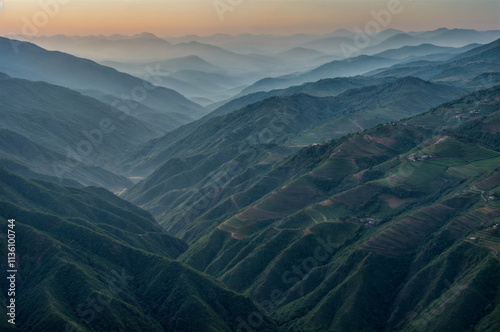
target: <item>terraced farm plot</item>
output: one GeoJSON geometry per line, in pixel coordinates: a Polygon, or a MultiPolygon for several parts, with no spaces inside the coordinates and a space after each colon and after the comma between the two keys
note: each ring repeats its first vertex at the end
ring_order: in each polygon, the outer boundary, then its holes
{"type": "Polygon", "coordinates": [[[484,172],[484,169],[479,168],[471,164],[463,164],[465,165],[450,167],[446,172],[446,174],[448,174],[452,176],[456,176],[466,178],[471,178],[476,176],[484,172]]]}
{"type": "Polygon", "coordinates": [[[300,210],[314,200],[317,196],[316,192],[311,188],[307,186],[302,186],[291,184],[282,188],[276,192],[273,192],[262,201],[246,209],[242,212],[230,218],[218,227],[221,230],[231,232],[233,236],[248,236],[254,231],[266,226],[267,224],[261,226],[258,222],[281,219],[300,210]]]}
{"type": "Polygon", "coordinates": [[[276,228],[283,229],[301,229],[305,230],[309,227],[324,221],[321,217],[311,214],[308,210],[303,210],[289,216],[281,220],[276,226],[276,228]]]}
{"type": "Polygon", "coordinates": [[[289,145],[300,146],[308,145],[321,142],[327,140],[338,138],[350,133],[359,131],[358,127],[351,122],[348,118],[344,117],[340,117],[332,121],[303,132],[296,137],[289,141],[289,145]]]}
{"type": "Polygon", "coordinates": [[[341,193],[332,197],[331,199],[333,202],[340,203],[350,208],[361,205],[371,198],[373,194],[374,194],[380,189],[375,185],[370,183],[341,193]]]}
{"type": "Polygon", "coordinates": [[[475,243],[480,246],[482,246],[492,250],[494,256],[500,259],[500,233],[495,234],[490,231],[483,230],[474,233],[473,235],[467,238],[467,242],[475,243]]]}
{"type": "Polygon", "coordinates": [[[477,188],[481,190],[490,190],[496,187],[500,187],[500,172],[495,172],[494,174],[476,184],[477,188]]]}
{"type": "Polygon", "coordinates": [[[346,176],[351,173],[355,170],[355,166],[351,160],[344,159],[340,158],[330,158],[324,163],[320,166],[314,169],[311,173],[311,175],[316,177],[330,179],[340,179],[346,176]]]}
{"type": "Polygon", "coordinates": [[[409,216],[389,226],[376,236],[365,243],[363,248],[387,255],[400,255],[406,251],[411,249],[418,245],[423,239],[445,223],[453,214],[455,211],[454,209],[442,204],[435,204],[421,209],[409,216]]]}
{"type": "MultiPolygon", "coordinates": [[[[476,144],[472,144],[454,139],[447,139],[431,147],[427,151],[433,154],[438,158],[454,158],[458,157],[464,161],[469,163],[475,161],[493,158],[499,156],[498,152],[493,151],[485,148],[480,147],[476,144]]],[[[426,152],[426,149],[422,150],[426,152]]]]}
{"type": "Polygon", "coordinates": [[[394,175],[402,180],[409,185],[417,187],[426,186],[431,182],[442,176],[447,167],[440,165],[427,161],[422,162],[407,162],[407,164],[402,167],[398,168],[398,170],[394,175]]]}
{"type": "Polygon", "coordinates": [[[282,213],[276,213],[272,211],[264,210],[257,206],[251,206],[243,212],[234,216],[242,222],[253,222],[263,220],[277,219],[281,218],[286,215],[282,213]]]}
{"type": "Polygon", "coordinates": [[[224,222],[217,227],[220,230],[227,232],[231,234],[233,238],[237,239],[241,239],[250,235],[264,227],[268,226],[268,222],[264,221],[272,221],[272,219],[263,220],[259,220],[260,222],[254,220],[250,221],[243,221],[234,216],[224,222]]]}
{"type": "Polygon", "coordinates": [[[324,214],[319,211],[316,210],[313,205],[313,207],[306,208],[306,214],[310,216],[310,217],[316,224],[324,222],[328,222],[329,220],[324,214]]]}
{"type": "Polygon", "coordinates": [[[496,157],[484,159],[472,162],[471,164],[477,167],[488,168],[493,168],[500,167],[500,156],[497,155],[496,157]]]}
{"type": "Polygon", "coordinates": [[[416,198],[408,198],[402,199],[397,197],[393,195],[383,194],[385,195],[380,195],[380,198],[384,200],[391,209],[395,209],[400,207],[405,204],[408,203],[412,202],[416,200],[416,198]]]}
{"type": "Polygon", "coordinates": [[[433,158],[430,162],[435,164],[449,167],[460,166],[465,164],[465,163],[462,159],[456,158],[433,158]]]}
{"type": "MultiPolygon", "coordinates": [[[[261,209],[273,213],[275,213],[287,215],[295,212],[313,202],[318,196],[317,190],[309,186],[291,184],[283,187],[277,191],[269,195],[256,205],[261,209]]],[[[253,218],[248,216],[243,211],[243,215],[247,218],[253,218]]]]}
{"type": "Polygon", "coordinates": [[[332,203],[328,205],[320,204],[316,204],[312,207],[311,211],[308,210],[307,212],[314,216],[316,220],[320,221],[323,217],[330,221],[338,220],[344,218],[351,216],[351,211],[347,207],[347,206],[341,203],[332,201],[332,203]]]}

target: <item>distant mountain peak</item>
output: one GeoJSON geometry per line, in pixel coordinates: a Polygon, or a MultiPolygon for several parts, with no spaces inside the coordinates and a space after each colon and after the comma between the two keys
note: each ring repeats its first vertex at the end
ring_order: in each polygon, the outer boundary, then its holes
{"type": "Polygon", "coordinates": [[[134,35],[131,37],[135,38],[139,38],[156,39],[161,39],[152,33],[146,32],[142,32],[144,33],[134,35]]]}
{"type": "Polygon", "coordinates": [[[409,84],[413,85],[418,84],[431,84],[430,82],[422,80],[422,79],[416,77],[410,76],[409,76],[398,79],[394,84],[410,85],[409,84]]]}
{"type": "Polygon", "coordinates": [[[346,29],[339,29],[334,32],[334,35],[339,36],[347,36],[352,34],[352,32],[350,30],[346,29]]]}
{"type": "Polygon", "coordinates": [[[7,79],[11,78],[10,76],[4,73],[0,72],[0,79],[7,79]]]}
{"type": "Polygon", "coordinates": [[[190,41],[185,43],[187,45],[202,45],[202,43],[198,41],[190,41]]]}

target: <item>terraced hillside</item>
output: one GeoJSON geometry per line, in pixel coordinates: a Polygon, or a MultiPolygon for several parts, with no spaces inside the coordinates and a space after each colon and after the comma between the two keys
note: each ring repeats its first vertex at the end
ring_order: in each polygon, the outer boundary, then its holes
{"type": "MultiPolygon", "coordinates": [[[[299,149],[301,144],[294,143],[302,134],[319,127],[331,126],[318,137],[332,136],[331,131],[339,131],[338,136],[344,135],[342,120],[338,124],[336,119],[348,118],[352,119],[369,118],[371,113],[381,110],[386,116],[373,118],[363,124],[372,127],[389,119],[399,119],[406,115],[422,112],[432,106],[464,94],[463,90],[435,84],[412,78],[404,78],[382,85],[350,90],[334,98],[320,98],[301,94],[284,97],[273,97],[224,116],[213,118],[202,124],[184,137],[180,132],[176,140],[174,136],[166,135],[172,140],[158,139],[144,145],[132,154],[132,160],[142,160],[137,167],[143,170],[164,161],[150,176],[125,193],[123,197],[150,211],[169,232],[190,241],[221,222],[209,216],[207,223],[190,222],[211,209],[221,209],[211,214],[219,218],[225,213],[232,213],[246,205],[245,200],[255,200],[274,188],[276,181],[294,174],[285,168],[272,169],[281,160],[299,149]],[[435,91],[440,91],[440,97],[435,97],[435,91]],[[416,103],[415,99],[426,101],[416,103]]],[[[297,169],[302,170],[306,165],[299,164],[297,169]]],[[[361,131],[356,127],[346,131],[361,131]]]]}
{"type": "Polygon", "coordinates": [[[476,331],[492,331],[500,327],[500,266],[495,226],[500,220],[500,134],[500,86],[475,93],[404,121],[380,126],[330,143],[306,148],[275,166],[246,190],[226,199],[193,221],[202,226],[218,220],[220,224],[208,234],[198,238],[179,259],[219,279],[232,289],[248,294],[286,330],[370,331],[377,330],[415,331],[462,330],[465,325],[476,331]]]}

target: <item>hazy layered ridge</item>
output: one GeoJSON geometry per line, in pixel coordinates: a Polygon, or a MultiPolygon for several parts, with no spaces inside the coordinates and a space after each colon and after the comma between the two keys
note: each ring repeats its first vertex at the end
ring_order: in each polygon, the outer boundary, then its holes
{"type": "MultiPolygon", "coordinates": [[[[271,97],[280,96],[287,96],[299,93],[303,93],[315,97],[332,97],[353,88],[357,88],[370,85],[375,85],[394,80],[391,78],[376,78],[360,76],[354,77],[343,77],[324,79],[315,82],[311,82],[296,86],[292,86],[282,89],[276,89],[269,91],[263,91],[247,94],[224,103],[206,116],[203,118],[205,119],[230,113],[246,106],[271,97]]],[[[211,107],[215,106],[214,103],[211,107]]]]}
{"type": "Polygon", "coordinates": [[[135,171],[147,174],[152,171],[162,162],[162,158],[152,162],[145,161],[140,167],[135,165],[137,160],[146,155],[149,156],[159,155],[165,150],[175,145],[179,140],[184,139],[195,131],[201,126],[213,118],[229,114],[246,106],[263,100],[271,97],[282,96],[290,96],[294,94],[301,93],[317,97],[322,97],[335,96],[351,88],[375,84],[392,81],[392,78],[378,78],[374,79],[359,76],[355,78],[340,78],[323,80],[316,82],[309,83],[299,86],[295,86],[280,90],[275,90],[268,92],[262,92],[246,95],[224,104],[201,119],[176,129],[170,132],[164,136],[150,141],[134,149],[125,160],[125,165],[135,171]]]}
{"type": "Polygon", "coordinates": [[[463,53],[459,54],[445,62],[426,61],[398,65],[391,68],[370,73],[377,76],[405,76],[409,75],[429,80],[462,86],[470,85],[475,88],[481,80],[484,87],[496,85],[496,81],[483,76],[486,74],[494,74],[500,72],[500,38],[493,42],[473,49],[463,53]]]}
{"type": "MultiPolygon", "coordinates": [[[[340,30],[326,35],[308,35],[302,34],[290,36],[264,35],[244,35],[232,36],[221,34],[206,37],[190,36],[176,38],[168,37],[163,39],[149,33],[132,36],[88,36],[84,37],[59,35],[48,37],[33,37],[28,40],[48,49],[62,51],[94,60],[160,85],[180,92],[192,100],[205,105],[229,99],[257,81],[257,85],[244,93],[281,88],[323,78],[339,76],[352,76],[413,58],[428,56],[428,59],[444,60],[459,52],[459,48],[474,43],[488,43],[500,37],[500,31],[480,31],[460,29],[439,29],[434,31],[405,33],[394,29],[388,29],[378,34],[370,35],[368,43],[361,48],[356,47],[357,34],[346,30],[340,30]],[[344,59],[361,54],[387,58],[384,63],[382,59],[360,58],[361,61],[333,62],[328,67],[319,67],[334,60],[344,59]],[[406,56],[387,53],[378,53],[408,46],[413,47],[412,52],[406,56]],[[161,68],[160,79],[152,79],[147,68],[161,68]],[[346,46],[358,51],[351,54],[345,52],[346,46]],[[259,81],[266,77],[275,77],[285,75],[278,80],[274,79],[259,81]],[[298,72],[304,75],[289,74],[298,72]],[[289,80],[288,86],[283,80],[289,80]],[[430,44],[434,47],[424,46],[430,44]]],[[[13,38],[25,38],[14,34],[13,38]]]]}
{"type": "MultiPolygon", "coordinates": [[[[319,79],[340,76],[352,76],[364,74],[369,75],[376,74],[380,77],[395,77],[413,76],[428,80],[465,85],[471,79],[486,72],[498,72],[500,61],[498,47],[500,39],[479,47],[469,46],[444,55],[440,52],[427,54],[434,54],[439,56],[433,58],[428,56],[424,57],[415,56],[415,49],[411,49],[413,56],[405,59],[394,55],[395,49],[372,56],[360,56],[343,60],[333,61],[308,72],[275,78],[266,78],[243,90],[241,94],[246,94],[258,91],[268,91],[319,79]],[[380,68],[394,65],[394,70],[384,70],[380,68]],[[441,61],[430,61],[428,58],[436,60],[441,61]]],[[[396,51],[401,52],[401,48],[396,51]]]]}
{"type": "Polygon", "coordinates": [[[100,167],[83,164],[73,164],[68,168],[68,162],[67,155],[60,154],[44,147],[15,132],[4,129],[0,129],[0,136],[2,144],[0,146],[0,165],[6,169],[15,173],[31,178],[35,178],[73,186],[91,185],[107,187],[110,190],[118,191],[132,186],[133,182],[122,176],[117,175],[100,167]]]}
{"type": "MultiPolygon", "coordinates": [[[[1,187],[0,194],[0,220],[3,227],[7,228],[7,220],[16,215],[17,248],[19,269],[18,277],[19,293],[17,298],[19,317],[17,327],[21,330],[31,331],[35,329],[40,331],[73,329],[84,331],[115,329],[153,331],[178,330],[230,331],[236,329],[237,316],[257,310],[249,299],[228,290],[212,279],[182,264],[172,260],[188,246],[182,241],[165,234],[148,213],[118,198],[111,193],[99,188],[79,189],[59,186],[47,182],[31,181],[0,170],[1,187]],[[92,299],[98,306],[88,306],[87,299],[92,299]],[[42,307],[40,303],[52,303],[42,307]]],[[[273,326],[267,319],[263,322],[264,330],[268,330],[273,326]]],[[[1,265],[5,271],[7,259],[3,259],[1,265]]],[[[7,246],[6,239],[1,239],[2,244],[7,246]]]]}
{"type": "MultiPolygon", "coordinates": [[[[78,90],[88,95],[101,98],[106,95],[112,95],[110,104],[127,110],[127,112],[133,114],[137,103],[142,104],[148,109],[138,113],[147,113],[143,119],[164,132],[191,121],[204,115],[206,111],[199,105],[187,99],[175,91],[161,87],[156,87],[145,81],[130,75],[119,72],[112,68],[103,66],[89,60],[75,57],[64,53],[47,51],[33,44],[4,38],[0,38],[0,54],[2,58],[0,65],[0,71],[13,77],[46,82],[78,90]]],[[[150,68],[149,76],[159,76],[155,72],[156,68],[150,68]]]]}
{"type": "Polygon", "coordinates": [[[347,77],[361,75],[376,69],[393,65],[400,62],[401,60],[362,55],[358,57],[341,60],[337,60],[325,64],[307,72],[287,75],[282,77],[274,78],[265,78],[244,89],[238,96],[261,91],[266,91],[285,88],[294,85],[299,85],[307,82],[311,82],[326,78],[343,77],[347,77]]]}
{"type": "Polygon", "coordinates": [[[34,82],[21,79],[15,79],[2,74],[0,78],[0,115],[2,119],[0,126],[2,141],[0,147],[0,159],[7,159],[23,165],[36,172],[60,178],[70,178],[86,185],[99,185],[114,190],[119,190],[131,186],[132,182],[125,178],[111,173],[120,169],[119,160],[130,148],[160,135],[161,131],[133,116],[128,115],[115,108],[75,91],[43,82],[34,82]]]}

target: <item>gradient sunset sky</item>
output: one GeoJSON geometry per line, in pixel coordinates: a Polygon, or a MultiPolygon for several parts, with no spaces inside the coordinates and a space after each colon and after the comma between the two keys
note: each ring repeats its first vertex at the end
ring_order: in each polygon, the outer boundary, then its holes
{"type": "MultiPolygon", "coordinates": [[[[58,34],[74,35],[117,34],[135,34],[143,32],[151,32],[161,36],[176,36],[188,34],[207,35],[218,33],[226,33],[234,35],[244,33],[268,33],[283,34],[306,33],[328,33],[340,28],[352,29],[357,26],[363,29],[366,23],[372,19],[370,12],[387,9],[388,3],[393,0],[199,0],[0,0],[0,35],[19,34],[53,35],[58,34]],[[227,6],[221,18],[215,7],[216,3],[227,6]],[[45,10],[43,4],[47,5],[45,10]]],[[[436,29],[440,27],[455,28],[469,28],[481,30],[500,29],[500,0],[401,0],[402,12],[392,17],[392,21],[388,27],[408,31],[436,29]]]]}

